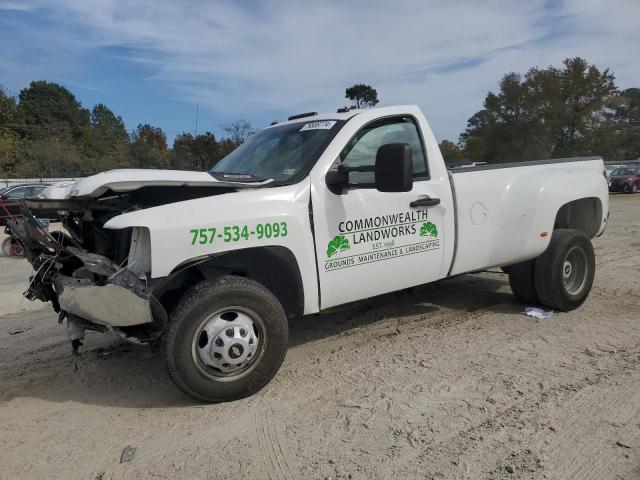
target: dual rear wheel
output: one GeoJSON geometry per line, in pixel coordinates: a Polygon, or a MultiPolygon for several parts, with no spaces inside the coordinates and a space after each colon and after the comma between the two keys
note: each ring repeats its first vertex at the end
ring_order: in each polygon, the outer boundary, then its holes
{"type": "Polygon", "coordinates": [[[512,291],[518,300],[529,305],[541,305],[560,311],[568,311],[579,307],[586,299],[591,289],[595,273],[595,258],[591,242],[582,232],[572,229],[559,229],[554,231],[548,248],[542,255],[535,259],[508,267],[504,269],[509,275],[509,280],[512,291]]]}

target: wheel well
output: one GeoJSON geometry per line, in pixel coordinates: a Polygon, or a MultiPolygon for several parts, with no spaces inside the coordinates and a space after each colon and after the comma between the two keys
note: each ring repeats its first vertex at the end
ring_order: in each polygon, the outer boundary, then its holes
{"type": "Polygon", "coordinates": [[[175,270],[160,287],[153,291],[169,313],[177,305],[185,291],[193,285],[202,281],[211,279],[224,274],[236,275],[252,279],[269,289],[278,299],[282,305],[288,317],[302,316],[304,309],[304,296],[302,280],[296,258],[290,250],[284,247],[275,246],[237,250],[210,257],[203,261],[201,259],[188,266],[182,266],[175,270]]]}
{"type": "Polygon", "coordinates": [[[602,220],[602,205],[600,199],[593,197],[589,197],[572,201],[562,206],[557,213],[554,226],[554,229],[576,229],[581,231],[589,238],[595,237],[600,227],[602,220]]]}

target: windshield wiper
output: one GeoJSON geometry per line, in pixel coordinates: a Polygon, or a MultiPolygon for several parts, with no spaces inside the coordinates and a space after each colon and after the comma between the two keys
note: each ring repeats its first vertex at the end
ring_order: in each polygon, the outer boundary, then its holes
{"type": "Polygon", "coordinates": [[[244,173],[221,172],[217,171],[211,171],[208,173],[217,180],[225,182],[239,182],[243,183],[264,182],[270,179],[264,178],[260,178],[252,174],[244,173]]]}
{"type": "Polygon", "coordinates": [[[290,181],[277,181],[275,180],[271,182],[264,186],[269,187],[275,187],[291,185],[294,184],[290,181]]]}

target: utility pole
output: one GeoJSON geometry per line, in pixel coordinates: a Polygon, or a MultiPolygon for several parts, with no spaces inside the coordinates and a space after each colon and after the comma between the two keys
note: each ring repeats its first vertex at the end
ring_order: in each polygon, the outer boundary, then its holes
{"type": "Polygon", "coordinates": [[[197,135],[198,125],[199,109],[199,106],[197,103],[196,108],[196,115],[195,122],[194,139],[197,135]]]}

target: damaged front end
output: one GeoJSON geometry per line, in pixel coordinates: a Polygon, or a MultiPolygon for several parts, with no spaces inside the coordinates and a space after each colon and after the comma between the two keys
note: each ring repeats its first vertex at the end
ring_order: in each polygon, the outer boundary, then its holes
{"type": "Polygon", "coordinates": [[[205,172],[124,169],[108,171],[76,181],[52,185],[38,197],[26,199],[21,206],[21,217],[7,222],[13,237],[23,247],[25,255],[35,270],[24,294],[29,300],[50,301],[62,322],[66,317],[69,335],[76,351],[86,329],[99,331],[114,330],[131,341],[150,342],[160,337],[167,325],[167,312],[159,298],[171,305],[171,295],[163,291],[170,277],[152,278],[151,233],[148,228],[133,225],[121,228],[105,227],[110,221],[121,215],[171,204],[231,193],[243,189],[257,188],[270,182],[254,182],[222,181],[205,172]],[[64,228],[49,233],[38,224],[37,217],[52,218],[57,216],[64,228]]]}
{"type": "Polygon", "coordinates": [[[25,255],[35,271],[23,296],[31,300],[50,301],[61,322],[66,318],[69,337],[76,353],[86,329],[103,332],[112,329],[129,339],[147,343],[159,337],[166,326],[167,314],[159,300],[154,296],[150,283],[150,241],[148,229],[136,227],[118,230],[105,229],[104,224],[113,217],[127,211],[148,206],[132,204],[130,193],[85,200],[29,199],[23,204],[20,218],[8,222],[13,237],[22,245],[25,255]],[[35,216],[53,211],[59,212],[64,230],[48,232],[38,223],[35,216]]]}

